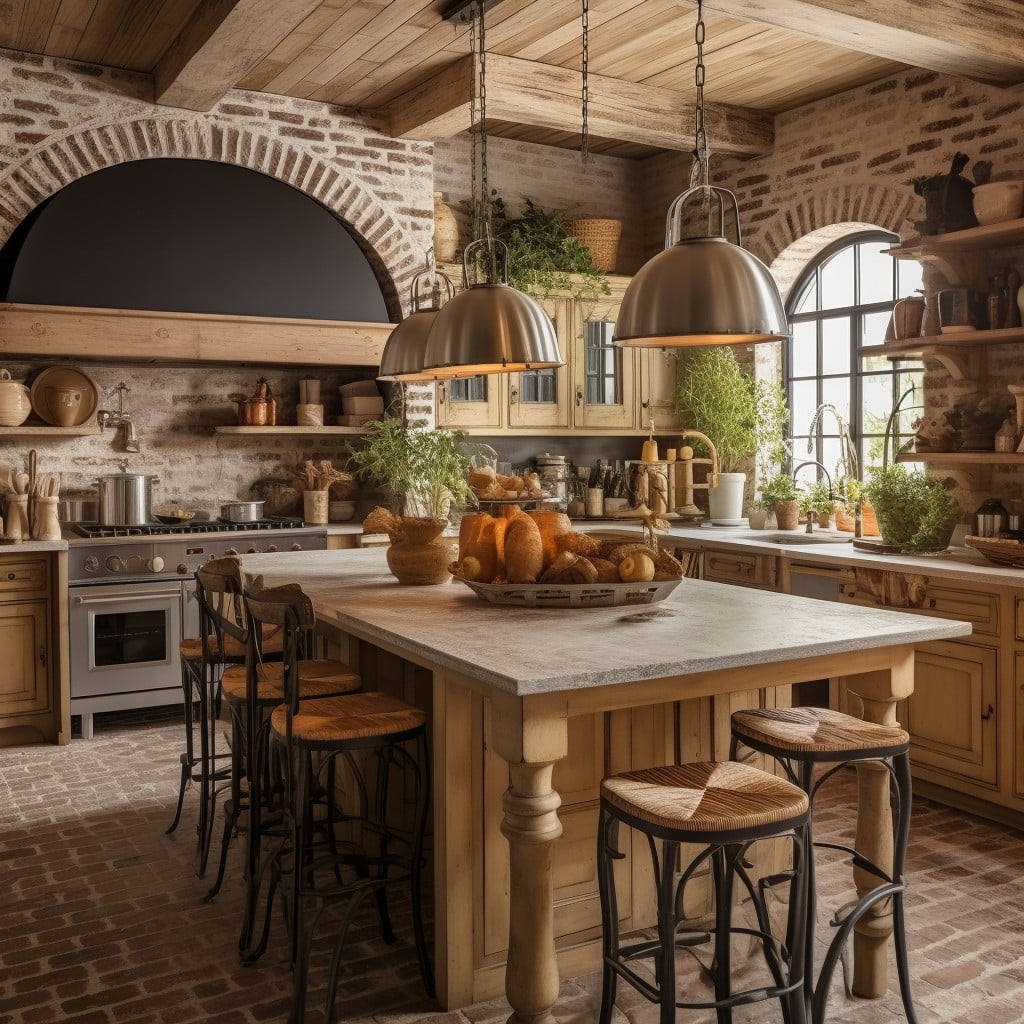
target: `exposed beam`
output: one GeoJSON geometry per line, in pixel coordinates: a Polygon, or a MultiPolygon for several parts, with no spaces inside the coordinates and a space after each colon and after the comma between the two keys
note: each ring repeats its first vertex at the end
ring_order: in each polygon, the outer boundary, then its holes
{"type": "MultiPolygon", "coordinates": [[[[694,99],[680,93],[592,74],[589,78],[589,127],[593,136],[673,150],[690,151],[694,144],[694,99]]],[[[487,54],[487,118],[556,130],[578,132],[580,128],[581,74],[574,70],[496,54],[487,54]]],[[[429,139],[448,138],[469,128],[471,118],[473,74],[472,56],[464,57],[393,101],[387,109],[392,136],[400,138],[429,139]]],[[[705,114],[714,152],[738,155],[762,155],[770,152],[775,138],[772,115],[734,105],[709,103],[705,114]]]]}
{"type": "Polygon", "coordinates": [[[159,60],[153,72],[155,102],[164,105],[202,111],[208,110],[216,103],[310,13],[320,6],[320,0],[203,0],[187,23],[159,60]]]}
{"type": "MultiPolygon", "coordinates": [[[[1003,86],[1024,82],[1024,28],[1020,0],[808,0],[704,0],[707,8],[746,21],[766,24],[796,32],[849,49],[940,72],[1003,86]]],[[[681,7],[694,9],[693,0],[678,0],[681,7]]]]}

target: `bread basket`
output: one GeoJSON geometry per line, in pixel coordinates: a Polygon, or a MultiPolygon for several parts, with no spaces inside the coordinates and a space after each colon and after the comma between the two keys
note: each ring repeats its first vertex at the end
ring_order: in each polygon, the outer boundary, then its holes
{"type": "Polygon", "coordinates": [[[650,604],[664,599],[679,585],[681,579],[647,582],[623,583],[563,584],[486,584],[458,578],[479,596],[492,604],[534,608],[581,608],[614,607],[650,604]]]}

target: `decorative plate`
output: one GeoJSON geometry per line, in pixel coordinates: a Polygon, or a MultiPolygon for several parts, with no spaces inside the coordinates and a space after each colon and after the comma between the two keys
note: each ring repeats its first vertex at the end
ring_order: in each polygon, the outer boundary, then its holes
{"type": "Polygon", "coordinates": [[[33,380],[30,390],[31,405],[36,414],[46,423],[55,426],[80,426],[89,422],[95,415],[98,404],[98,391],[94,382],[82,371],[74,367],[56,365],[45,368],[33,380]],[[53,403],[53,393],[55,389],[64,389],[70,391],[79,391],[81,395],[77,410],[71,422],[62,424],[56,415],[53,403]]]}
{"type": "Polygon", "coordinates": [[[627,583],[562,584],[485,584],[456,578],[483,599],[493,604],[535,608],[590,608],[650,604],[664,599],[679,585],[681,579],[662,581],[627,583]]]}

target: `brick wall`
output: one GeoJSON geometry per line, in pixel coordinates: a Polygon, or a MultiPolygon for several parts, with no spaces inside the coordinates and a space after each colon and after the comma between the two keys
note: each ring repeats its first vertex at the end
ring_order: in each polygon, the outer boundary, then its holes
{"type": "MultiPolygon", "coordinates": [[[[643,166],[641,162],[594,154],[584,166],[578,152],[500,138],[488,139],[489,184],[516,213],[526,196],[545,209],[563,210],[570,217],[608,217],[623,220],[623,229],[618,252],[617,273],[631,274],[639,267],[643,257],[642,188],[643,166]]],[[[434,188],[445,193],[446,200],[456,213],[460,226],[460,242],[464,244],[471,239],[471,147],[468,135],[437,141],[434,145],[434,188]]]]}
{"type": "MultiPolygon", "coordinates": [[[[956,151],[970,154],[969,177],[975,160],[993,161],[992,180],[1024,177],[1024,87],[1001,89],[920,70],[910,70],[777,116],[775,151],[767,157],[745,161],[714,160],[718,181],[737,193],[746,245],[771,267],[785,294],[808,261],[834,238],[867,225],[882,227],[906,237],[916,234],[912,222],[923,218],[923,203],[913,192],[912,179],[946,172],[956,151]]],[[[981,391],[1008,397],[1006,385],[1024,376],[1024,356],[1009,348],[993,350],[987,381],[954,384],[937,363],[928,362],[925,383],[926,415],[932,416],[951,406],[962,395],[981,391]]],[[[666,205],[682,188],[690,165],[686,155],[669,154],[645,161],[644,219],[647,256],[660,249],[666,205]]],[[[965,512],[973,510],[989,492],[1018,497],[1024,490],[1024,473],[1016,468],[995,468],[990,477],[957,473],[958,497],[965,512]]],[[[960,270],[964,280],[948,280],[933,267],[926,270],[928,291],[958,283],[984,284],[984,264],[960,270]]],[[[1024,268],[1024,248],[992,255],[991,267],[998,269],[1014,258],[1024,268]]]]}

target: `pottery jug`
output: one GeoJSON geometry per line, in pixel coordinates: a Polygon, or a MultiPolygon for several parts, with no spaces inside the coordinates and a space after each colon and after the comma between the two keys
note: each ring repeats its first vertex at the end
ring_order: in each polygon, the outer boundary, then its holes
{"type": "Polygon", "coordinates": [[[0,369],[0,426],[19,426],[25,422],[31,411],[30,390],[23,384],[12,379],[10,372],[5,369],[0,369]]]}
{"type": "Polygon", "coordinates": [[[77,424],[81,409],[82,395],[82,388],[68,387],[47,387],[46,390],[51,414],[57,425],[66,427],[77,424]]]}
{"type": "Polygon", "coordinates": [[[455,215],[451,208],[443,202],[443,192],[434,192],[434,231],[433,235],[434,257],[437,262],[450,262],[454,260],[458,247],[458,227],[455,215]]]}
{"type": "Polygon", "coordinates": [[[447,524],[447,520],[404,517],[402,521],[402,537],[387,547],[386,558],[390,570],[401,584],[428,585],[447,583],[450,579],[448,565],[456,558],[456,545],[439,537],[447,524]]]}

